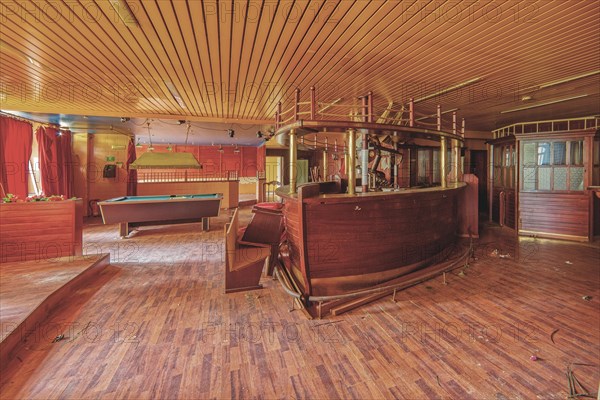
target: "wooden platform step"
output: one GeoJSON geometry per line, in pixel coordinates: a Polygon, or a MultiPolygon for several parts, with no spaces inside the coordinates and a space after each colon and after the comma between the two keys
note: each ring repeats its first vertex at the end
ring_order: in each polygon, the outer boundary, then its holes
{"type": "Polygon", "coordinates": [[[34,327],[39,326],[60,302],[95,278],[110,262],[110,254],[101,254],[92,256],[73,256],[42,260],[6,263],[0,264],[0,324],[2,328],[0,339],[0,366],[6,366],[13,357],[20,343],[25,340],[34,327]]]}

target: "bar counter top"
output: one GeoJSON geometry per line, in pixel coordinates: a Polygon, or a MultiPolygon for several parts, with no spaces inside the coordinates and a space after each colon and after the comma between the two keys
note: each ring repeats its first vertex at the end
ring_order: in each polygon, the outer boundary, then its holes
{"type": "MultiPolygon", "coordinates": [[[[440,187],[442,186],[402,188],[396,190],[384,191],[372,191],[365,193],[358,191],[353,195],[346,193],[322,193],[317,196],[309,198],[312,200],[334,199],[342,201],[346,200],[351,201],[361,201],[375,198],[383,200],[384,197],[392,197],[413,194],[436,193],[442,193],[447,191],[451,191],[465,187],[467,183],[459,182],[454,184],[450,184],[445,188],[440,187]]],[[[276,194],[282,198],[287,199],[298,199],[298,193],[292,194],[289,193],[289,184],[276,189],[276,194]]]]}

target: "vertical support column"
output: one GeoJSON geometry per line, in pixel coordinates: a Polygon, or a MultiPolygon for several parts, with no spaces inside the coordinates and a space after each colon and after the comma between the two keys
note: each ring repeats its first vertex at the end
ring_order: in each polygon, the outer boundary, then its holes
{"type": "Polygon", "coordinates": [[[441,129],[441,116],[442,114],[441,109],[441,105],[437,105],[437,130],[440,131],[441,129]]]}
{"type": "Polygon", "coordinates": [[[298,87],[295,91],[295,97],[294,112],[294,116],[293,120],[296,121],[298,120],[298,115],[300,107],[299,102],[300,104],[300,90],[298,87]]]}
{"type": "Polygon", "coordinates": [[[369,91],[367,97],[367,122],[373,122],[374,118],[373,113],[373,95],[371,91],[369,91]]]}
{"type": "Polygon", "coordinates": [[[282,103],[280,102],[279,101],[277,105],[276,118],[276,130],[280,128],[281,126],[281,121],[282,103]]]}
{"type": "MultiPolygon", "coordinates": [[[[392,153],[391,158],[391,163],[392,167],[391,174],[391,182],[390,182],[393,188],[397,188],[398,186],[398,167],[396,158],[396,154],[392,153]]],[[[398,140],[397,133],[395,130],[393,133],[393,147],[397,152],[398,148],[398,140]]]]}
{"type": "Polygon", "coordinates": [[[316,117],[316,102],[315,87],[311,85],[310,90],[310,119],[315,121],[316,117]]]}
{"type": "Polygon", "coordinates": [[[361,189],[363,193],[368,193],[368,181],[369,177],[368,172],[369,172],[368,163],[368,137],[367,133],[362,133],[362,140],[361,163],[361,189]]]}
{"type": "Polygon", "coordinates": [[[329,138],[325,137],[325,147],[323,151],[323,161],[322,159],[323,165],[323,177],[324,181],[327,181],[328,179],[328,139],[329,138]]]}
{"type": "Polygon", "coordinates": [[[355,129],[348,129],[348,147],[347,151],[348,157],[347,163],[348,167],[348,194],[353,195],[355,194],[356,176],[355,156],[356,142],[355,129]]]}
{"type": "Polygon", "coordinates": [[[441,137],[440,140],[440,173],[441,185],[442,189],[447,187],[446,168],[445,169],[446,163],[447,145],[447,141],[445,137],[441,137]]]}
{"type": "Polygon", "coordinates": [[[322,152],[323,173],[323,180],[326,181],[328,180],[327,175],[328,177],[328,153],[327,149],[324,149],[322,152]]]}
{"type": "MultiPolygon", "coordinates": [[[[362,134],[361,168],[361,189],[363,193],[368,192],[368,138],[366,132],[362,134]]],[[[371,91],[365,96],[361,96],[362,108],[362,120],[365,122],[369,122],[370,115],[369,112],[369,104],[371,91]]]]}
{"type": "Polygon", "coordinates": [[[296,190],[297,166],[297,138],[295,129],[291,129],[289,135],[289,162],[290,184],[289,193],[294,194],[298,191],[296,190]]]}
{"type": "MultiPolygon", "coordinates": [[[[460,152],[459,141],[456,139],[451,139],[451,153],[452,157],[451,162],[451,167],[450,182],[454,183],[458,182],[458,178],[459,176],[458,172],[460,156],[460,152]]],[[[454,135],[458,135],[457,128],[457,123],[456,112],[453,112],[452,128],[452,132],[454,135]]]]}
{"type": "Polygon", "coordinates": [[[409,125],[410,127],[414,127],[414,99],[412,98],[410,98],[409,103],[409,125]]]}
{"type": "MultiPolygon", "coordinates": [[[[465,122],[465,118],[462,118],[461,125],[461,135],[464,141],[460,143],[461,148],[464,147],[465,131],[466,126],[465,122]]],[[[464,166],[465,164],[465,157],[461,157],[460,167],[459,172],[459,178],[461,178],[461,180],[465,172],[464,166]]],[[[469,158],[469,163],[470,161],[470,156],[469,158]]],[[[467,153],[465,150],[465,154],[467,153]]]]}
{"type": "Polygon", "coordinates": [[[349,166],[348,159],[349,159],[347,151],[346,142],[345,140],[342,146],[342,151],[344,155],[344,172],[346,176],[347,177],[348,177],[349,171],[349,166]]]}

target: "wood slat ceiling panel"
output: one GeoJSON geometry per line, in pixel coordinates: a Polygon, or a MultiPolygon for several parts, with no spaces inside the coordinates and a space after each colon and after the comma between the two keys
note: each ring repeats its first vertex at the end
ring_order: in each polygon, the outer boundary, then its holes
{"type": "Polygon", "coordinates": [[[574,117],[599,113],[600,75],[537,90],[538,85],[600,70],[600,2],[588,0],[563,0],[513,1],[485,0],[474,2],[441,1],[289,0],[189,1],[127,0],[139,25],[125,25],[108,1],[87,2],[2,0],[1,7],[0,89],[3,108],[26,111],[116,116],[153,116],[227,122],[266,122],[272,119],[278,100],[285,110],[291,106],[295,87],[301,89],[306,102],[310,86],[315,86],[321,103],[343,98],[343,103],[358,104],[357,96],[373,91],[376,108],[383,109],[393,100],[397,105],[411,97],[421,97],[475,78],[482,80],[464,88],[417,104],[420,114],[432,113],[439,101],[445,109],[458,108],[472,129],[491,130],[502,124],[559,115],[574,117]],[[49,87],[57,84],[76,88],[71,98],[22,99],[7,91],[19,85],[49,87]],[[512,113],[500,113],[505,110],[585,94],[589,96],[579,99],[512,113]],[[165,84],[171,82],[185,104],[180,106],[165,84]],[[102,93],[90,102],[90,93],[83,92],[87,84],[102,93]],[[534,98],[527,102],[520,100],[526,94],[534,98]]]}

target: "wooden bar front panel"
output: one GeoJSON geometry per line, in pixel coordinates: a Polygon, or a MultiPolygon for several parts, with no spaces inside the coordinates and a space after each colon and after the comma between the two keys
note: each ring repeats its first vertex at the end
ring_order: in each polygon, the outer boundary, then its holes
{"type": "Polygon", "coordinates": [[[0,204],[0,237],[1,253],[0,262],[10,262],[29,261],[61,257],[82,254],[82,234],[83,214],[82,199],[48,202],[29,202],[0,204]]]}
{"type": "Polygon", "coordinates": [[[311,278],[319,278],[354,275],[384,271],[403,265],[411,265],[441,252],[455,240],[457,231],[457,215],[456,192],[435,192],[364,199],[359,198],[352,202],[311,202],[306,205],[306,239],[311,278]]]}

